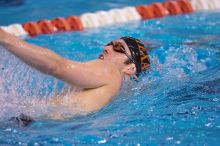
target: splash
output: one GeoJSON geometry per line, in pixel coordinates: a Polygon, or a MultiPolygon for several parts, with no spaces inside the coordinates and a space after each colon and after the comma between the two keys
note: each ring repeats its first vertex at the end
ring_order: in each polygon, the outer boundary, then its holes
{"type": "MultiPolygon", "coordinates": [[[[33,117],[56,118],[60,119],[63,118],[70,117],[74,112],[70,111],[64,105],[66,101],[67,103],[69,98],[81,90],[73,87],[59,80],[47,75],[43,74],[28,66],[21,61],[17,58],[2,48],[0,48],[1,55],[0,62],[1,62],[0,67],[0,120],[4,120],[14,116],[24,113],[33,117]],[[52,106],[51,101],[56,97],[62,99],[60,106],[52,106]]],[[[76,102],[75,108],[75,113],[79,112],[78,110],[79,106],[76,102]]]]}

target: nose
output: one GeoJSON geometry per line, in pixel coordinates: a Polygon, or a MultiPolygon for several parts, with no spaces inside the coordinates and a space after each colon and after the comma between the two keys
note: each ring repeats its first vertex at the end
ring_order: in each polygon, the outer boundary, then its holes
{"type": "Polygon", "coordinates": [[[111,49],[110,50],[111,46],[106,46],[103,51],[105,54],[109,54],[111,49]]]}

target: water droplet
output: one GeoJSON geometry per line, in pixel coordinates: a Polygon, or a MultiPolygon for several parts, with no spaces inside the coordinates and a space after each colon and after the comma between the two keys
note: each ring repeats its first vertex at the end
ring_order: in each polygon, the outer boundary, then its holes
{"type": "Polygon", "coordinates": [[[168,141],[173,140],[173,137],[167,137],[166,140],[168,141]]]}
{"type": "Polygon", "coordinates": [[[53,138],[53,141],[58,142],[59,140],[59,138],[53,138]]]}
{"type": "Polygon", "coordinates": [[[12,131],[12,129],[10,128],[8,128],[3,131],[12,131]]]}
{"type": "Polygon", "coordinates": [[[205,123],[205,126],[210,127],[211,125],[211,123],[207,123],[206,125],[205,123]]]}
{"type": "Polygon", "coordinates": [[[106,141],[108,140],[104,139],[97,142],[100,144],[102,144],[108,142],[106,141]]]}
{"type": "Polygon", "coordinates": [[[220,100],[218,98],[214,98],[213,101],[216,102],[220,100]]]}
{"type": "Polygon", "coordinates": [[[159,23],[160,25],[160,21],[156,21],[157,26],[159,23]]]}

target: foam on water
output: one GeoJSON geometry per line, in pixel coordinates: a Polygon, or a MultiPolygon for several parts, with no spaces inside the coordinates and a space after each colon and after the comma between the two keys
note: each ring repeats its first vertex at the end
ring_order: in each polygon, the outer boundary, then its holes
{"type": "MultiPolygon", "coordinates": [[[[0,50],[2,56],[0,62],[1,62],[0,67],[1,71],[0,82],[0,120],[6,120],[13,116],[16,116],[22,113],[29,115],[33,117],[38,117],[45,118],[49,116],[51,118],[65,118],[69,115],[73,115],[74,113],[67,112],[67,109],[65,109],[65,106],[54,106],[49,103],[55,98],[62,98],[62,102],[68,102],[69,97],[73,96],[75,93],[79,92],[79,89],[71,87],[71,86],[50,76],[41,73],[23,63],[23,62],[11,54],[1,47],[0,50]]],[[[78,113],[76,108],[74,112],[78,113]]],[[[81,106],[77,108],[82,108],[81,106]]],[[[77,105],[74,106],[77,107],[77,105]]]]}

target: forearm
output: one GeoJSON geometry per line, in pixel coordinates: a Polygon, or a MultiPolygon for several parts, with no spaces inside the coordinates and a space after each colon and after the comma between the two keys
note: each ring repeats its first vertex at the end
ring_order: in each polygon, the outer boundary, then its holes
{"type": "Polygon", "coordinates": [[[59,63],[61,62],[62,58],[56,54],[49,50],[26,42],[14,36],[7,33],[5,33],[3,37],[0,40],[0,45],[4,46],[6,49],[22,60],[27,64],[45,73],[51,74],[59,63]]]}

